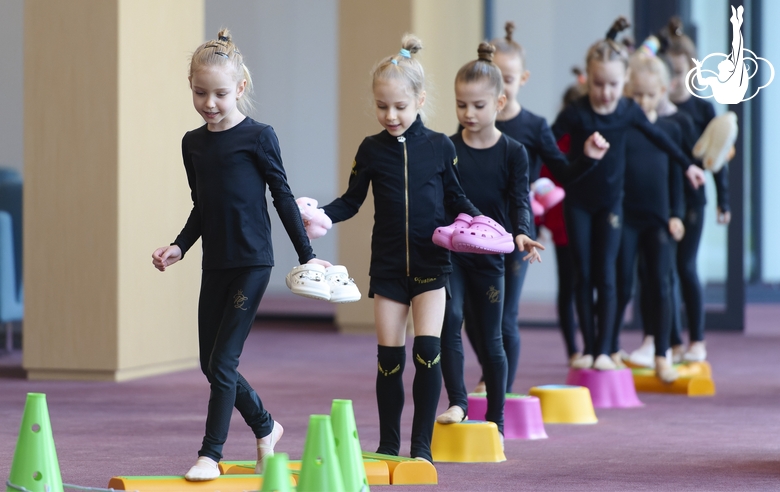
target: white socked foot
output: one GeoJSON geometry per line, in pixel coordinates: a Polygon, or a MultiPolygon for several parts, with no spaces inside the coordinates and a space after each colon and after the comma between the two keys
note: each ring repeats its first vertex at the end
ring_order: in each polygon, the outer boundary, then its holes
{"type": "Polygon", "coordinates": [[[459,406],[455,405],[450,407],[443,413],[436,417],[436,422],[443,424],[450,424],[459,423],[463,421],[466,417],[464,410],[459,406]]]}
{"type": "Polygon", "coordinates": [[[284,431],[282,425],[275,421],[272,431],[266,436],[260,439],[257,439],[257,461],[255,469],[255,474],[263,474],[264,461],[269,457],[274,455],[274,448],[276,444],[282,436],[284,431]]]}
{"type": "Polygon", "coordinates": [[[189,481],[207,481],[217,479],[220,475],[220,471],[217,462],[210,458],[204,456],[200,456],[197,461],[184,476],[185,479],[189,481]]]}

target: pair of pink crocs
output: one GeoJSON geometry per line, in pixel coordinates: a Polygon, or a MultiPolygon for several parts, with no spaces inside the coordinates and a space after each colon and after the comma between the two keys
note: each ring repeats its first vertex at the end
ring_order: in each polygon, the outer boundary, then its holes
{"type": "Polygon", "coordinates": [[[534,182],[534,190],[530,194],[531,207],[534,217],[542,217],[545,213],[558,204],[565,198],[565,192],[561,187],[557,186],[548,178],[540,178],[534,182]]]}
{"type": "Polygon", "coordinates": [[[486,216],[472,217],[466,214],[460,213],[454,223],[449,226],[439,227],[435,230],[432,239],[436,245],[457,252],[488,254],[504,254],[511,253],[516,246],[512,234],[507,232],[502,226],[492,219],[486,216]]]}

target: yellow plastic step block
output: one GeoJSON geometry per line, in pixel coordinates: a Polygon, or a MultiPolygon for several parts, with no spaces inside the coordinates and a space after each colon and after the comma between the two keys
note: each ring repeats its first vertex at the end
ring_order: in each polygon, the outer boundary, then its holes
{"type": "Polygon", "coordinates": [[[658,378],[653,369],[643,368],[632,368],[634,383],[637,391],[644,392],[679,394],[690,396],[714,396],[716,391],[710,366],[706,361],[676,365],[680,378],[671,383],[665,383],[658,378]]]}
{"type": "MultiPolygon", "coordinates": [[[[375,459],[364,459],[364,464],[369,485],[390,485],[390,475],[388,466],[386,462],[375,459]]],[[[219,464],[220,470],[223,475],[249,475],[254,474],[255,461],[221,461],[219,464]]],[[[300,471],[302,461],[298,460],[290,460],[288,464],[290,470],[295,474],[300,471]]]]}
{"type": "MultiPolygon", "coordinates": [[[[250,490],[260,490],[263,480],[261,475],[223,475],[214,480],[198,482],[192,482],[185,480],[183,476],[139,476],[115,477],[111,478],[108,484],[108,489],[144,492],[186,492],[190,491],[215,492],[242,492],[250,490]]],[[[291,480],[294,486],[295,482],[294,476],[291,480]]]]}
{"type": "Polygon", "coordinates": [[[472,420],[467,420],[459,423],[445,424],[435,423],[431,445],[431,451],[434,462],[461,462],[468,463],[501,462],[506,461],[506,457],[503,451],[497,426],[492,422],[472,420]]]}
{"type": "Polygon", "coordinates": [[[564,385],[545,385],[531,388],[528,393],[539,398],[541,407],[544,424],[594,424],[598,422],[588,388],[582,386],[564,385]]]}
{"type": "Polygon", "coordinates": [[[436,468],[430,462],[405,457],[393,456],[376,453],[363,452],[362,455],[364,459],[378,460],[386,463],[390,474],[390,484],[395,485],[434,485],[438,483],[438,477],[436,468]]]}

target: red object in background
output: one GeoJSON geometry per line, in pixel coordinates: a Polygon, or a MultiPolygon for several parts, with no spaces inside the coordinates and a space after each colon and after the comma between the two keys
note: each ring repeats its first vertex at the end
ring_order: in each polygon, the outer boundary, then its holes
{"type": "MultiPolygon", "coordinates": [[[[568,244],[568,237],[566,232],[563,208],[563,201],[547,211],[545,215],[537,220],[537,225],[542,225],[550,230],[554,244],[558,246],[564,246],[568,244]]],[[[561,137],[557,143],[559,148],[562,152],[567,153],[570,147],[570,137],[568,134],[561,137]]],[[[545,165],[543,165],[540,173],[540,177],[546,177],[552,180],[558,186],[562,185],[554,178],[545,165]]]]}

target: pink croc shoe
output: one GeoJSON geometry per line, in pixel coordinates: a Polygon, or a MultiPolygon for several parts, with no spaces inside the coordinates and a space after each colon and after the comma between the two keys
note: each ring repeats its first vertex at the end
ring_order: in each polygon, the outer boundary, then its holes
{"type": "Polygon", "coordinates": [[[557,186],[548,178],[540,178],[535,183],[535,199],[543,208],[545,213],[565,199],[565,192],[561,187],[557,186]]]}
{"type": "Polygon", "coordinates": [[[473,218],[465,213],[460,213],[451,225],[436,228],[432,237],[432,241],[439,246],[454,251],[451,241],[455,230],[460,229],[468,229],[472,223],[473,218]]]}
{"type": "Polygon", "coordinates": [[[471,226],[467,230],[460,229],[456,230],[452,237],[452,241],[453,251],[462,252],[488,254],[505,254],[510,253],[514,250],[515,246],[513,235],[509,233],[499,224],[492,219],[486,216],[479,216],[473,218],[471,226]]]}
{"type": "Polygon", "coordinates": [[[537,200],[534,192],[530,192],[530,198],[531,210],[534,217],[540,217],[544,215],[545,209],[537,200]]]}

